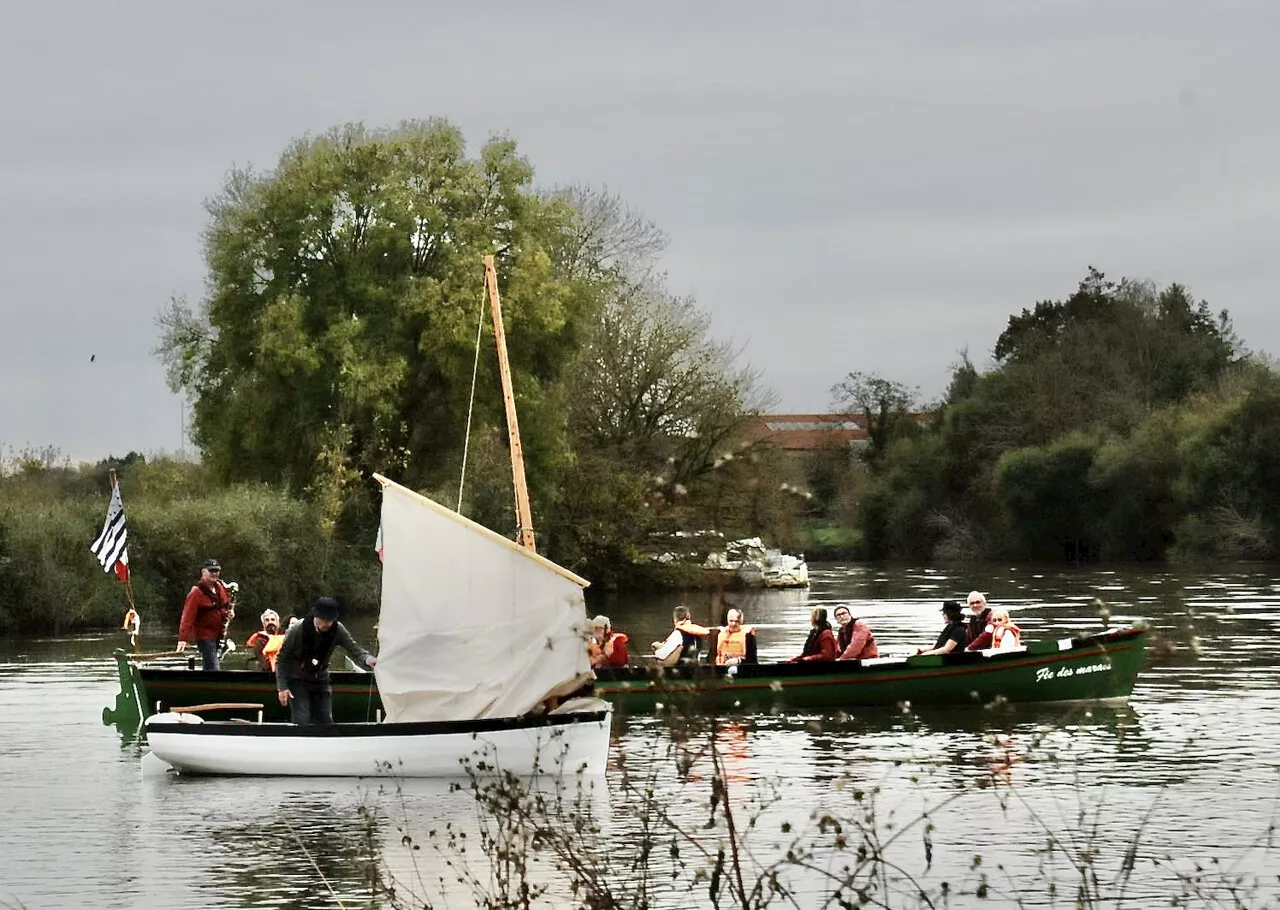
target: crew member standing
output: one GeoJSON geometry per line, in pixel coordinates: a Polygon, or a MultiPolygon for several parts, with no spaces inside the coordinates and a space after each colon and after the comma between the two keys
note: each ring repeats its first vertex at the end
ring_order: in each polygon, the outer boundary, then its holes
{"type": "Polygon", "coordinates": [[[226,624],[235,616],[231,593],[220,579],[220,566],[216,559],[206,559],[202,566],[200,579],[191,589],[184,602],[178,636],[177,651],[184,651],[191,642],[195,642],[202,659],[202,670],[219,670],[218,646],[226,624]]]}
{"type": "Polygon", "coordinates": [[[375,666],[378,660],[356,643],[345,626],[338,622],[339,605],[332,597],[320,597],[315,602],[309,615],[288,630],[276,659],[276,673],[279,704],[290,706],[292,722],[299,725],[316,724],[332,724],[332,692],[329,663],[336,646],[342,645],[360,667],[368,670],[375,666]]]}

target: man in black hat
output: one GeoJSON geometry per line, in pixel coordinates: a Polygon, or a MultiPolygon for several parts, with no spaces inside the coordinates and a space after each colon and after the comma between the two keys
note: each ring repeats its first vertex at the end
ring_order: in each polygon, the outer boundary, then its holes
{"type": "Polygon", "coordinates": [[[292,722],[296,724],[332,724],[332,694],[329,665],[335,647],[341,644],[361,668],[368,670],[376,665],[377,659],[364,650],[337,619],[339,611],[338,601],[329,597],[320,597],[315,602],[309,615],[289,629],[277,655],[276,670],[279,704],[290,706],[292,722]]]}
{"type": "Polygon", "coordinates": [[[202,670],[219,670],[218,644],[224,633],[225,625],[235,616],[232,596],[228,588],[221,580],[221,567],[216,559],[208,558],[202,564],[200,579],[191,589],[184,602],[178,635],[177,651],[184,651],[190,643],[194,641],[202,658],[202,670]]]}
{"type": "Polygon", "coordinates": [[[935,654],[960,653],[965,650],[967,642],[967,633],[963,613],[963,606],[958,602],[953,600],[943,601],[942,612],[944,616],[945,625],[933,648],[928,650],[919,649],[916,653],[921,655],[935,654]]]}

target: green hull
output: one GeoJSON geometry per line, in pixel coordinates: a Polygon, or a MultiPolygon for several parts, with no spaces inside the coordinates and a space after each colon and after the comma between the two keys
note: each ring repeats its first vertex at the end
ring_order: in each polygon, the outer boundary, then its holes
{"type": "MultiPolygon", "coordinates": [[[[144,717],[169,708],[207,704],[230,703],[261,704],[265,721],[289,721],[290,709],[279,704],[274,673],[246,670],[206,671],[131,664],[125,651],[117,651],[116,656],[121,684],[114,708],[103,709],[103,724],[136,728],[144,717]]],[[[373,673],[335,672],[331,674],[333,694],[333,713],[336,722],[376,721],[381,717],[382,706],[373,673]]],[[[223,716],[249,717],[251,712],[241,711],[224,712],[223,716]]],[[[219,711],[205,714],[210,719],[219,718],[219,711]]]]}
{"type": "Polygon", "coordinates": [[[1114,701],[1129,698],[1143,661],[1147,632],[1139,628],[1078,639],[1030,643],[1025,651],[987,655],[979,653],[923,656],[883,661],[766,664],[740,667],[732,674],[724,667],[630,668],[597,671],[596,694],[611,701],[620,712],[645,713],[667,705],[707,710],[764,709],[779,707],[798,709],[841,709],[909,703],[916,706],[989,704],[994,701],[1027,702],[1114,701]]]}
{"type": "MultiPolygon", "coordinates": [[[[595,694],[608,700],[621,712],[647,713],[666,705],[713,711],[784,708],[821,710],[909,703],[916,706],[989,704],[994,701],[1029,702],[1110,701],[1128,699],[1142,665],[1147,636],[1145,629],[1128,629],[1084,638],[1030,643],[1025,651],[989,655],[974,653],[864,662],[790,663],[743,666],[730,673],[727,668],[699,665],[671,668],[632,667],[597,671],[595,694]]],[[[122,690],[113,709],[104,709],[103,722],[136,729],[142,716],[170,707],[217,703],[262,703],[265,720],[288,720],[288,710],[278,704],[273,674],[253,671],[208,671],[132,666],[123,651],[117,652],[122,690]]],[[[373,674],[333,673],[333,709],[336,722],[377,720],[382,709],[373,674]]]]}

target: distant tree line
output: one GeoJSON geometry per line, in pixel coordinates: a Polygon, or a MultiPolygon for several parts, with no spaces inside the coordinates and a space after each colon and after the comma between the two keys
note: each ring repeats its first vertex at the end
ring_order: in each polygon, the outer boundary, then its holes
{"type": "MultiPolygon", "coordinates": [[[[539,549],[604,586],[668,583],[667,570],[648,558],[668,533],[693,524],[757,533],[788,509],[788,496],[771,480],[771,454],[744,446],[735,431],[767,401],[735,347],[712,336],[709,321],[692,300],[670,294],[656,263],[667,241],[659,228],[606,189],[534,186],[532,168],[509,139],[492,139],[470,157],[459,129],[439,119],[377,130],[353,124],[295,141],[271,171],[233,170],[208,206],[206,295],[198,300],[172,299],[159,315],[157,348],[172,388],[190,397],[199,467],[167,463],[190,487],[153,497],[140,490],[163,465],[140,465],[138,478],[122,478],[130,520],[140,522],[133,557],[142,570],[163,565],[163,589],[142,594],[178,603],[199,553],[215,553],[235,567],[226,542],[234,527],[257,554],[236,570],[271,572],[259,591],[288,599],[345,573],[342,560],[317,560],[317,552],[369,552],[377,528],[377,470],[505,534],[514,534],[513,492],[491,319],[482,304],[483,256],[495,255],[539,549]],[[204,511],[204,519],[179,528],[173,515],[204,511]],[[172,566],[159,553],[169,547],[185,550],[172,566]],[[291,546],[306,563],[285,566],[291,546]]],[[[55,610],[72,624],[81,623],[95,565],[86,550],[106,509],[105,468],[77,469],[37,454],[12,463],[1,482],[17,492],[0,511],[0,617],[55,610]],[[65,540],[57,559],[26,559],[40,541],[65,540]]]]}
{"type": "Polygon", "coordinates": [[[1111,282],[1093,268],[1073,295],[1061,301],[1043,301],[1011,318],[994,346],[994,367],[980,373],[963,353],[944,400],[921,422],[915,392],[878,376],[853,375],[835,389],[837,410],[862,414],[873,428],[863,459],[834,485],[828,480],[822,507],[858,531],[859,552],[867,558],[1061,560],[1266,559],[1280,551],[1280,376],[1271,364],[1244,351],[1225,310],[1215,314],[1176,283],[1162,289],[1140,281],[1111,282]]]}
{"type": "Polygon", "coordinates": [[[190,397],[200,464],[133,458],[73,468],[48,451],[27,452],[0,467],[0,628],[99,626],[118,617],[119,598],[86,549],[105,515],[108,468],[121,470],[141,606],[173,619],[200,558],[214,554],[245,580],[257,603],[291,609],[322,589],[337,591],[358,607],[376,603],[377,470],[505,534],[515,535],[513,495],[492,328],[482,304],[482,257],[495,255],[540,551],[592,579],[598,589],[695,583],[700,576],[654,559],[686,530],[760,536],[792,550],[854,558],[1064,560],[1271,557],[1280,545],[1280,379],[1269,364],[1244,352],[1225,312],[1215,314],[1180,287],[1109,281],[1092,269],[1075,294],[1014,315],[994,346],[994,367],[981,373],[963,352],[943,402],[924,408],[915,389],[855,370],[834,388],[835,410],[858,415],[870,433],[857,459],[837,448],[818,453],[802,465],[745,431],[771,400],[733,344],[717,338],[695,301],[670,293],[658,265],[667,240],[658,227],[605,189],[535,186],[532,168],[509,139],[491,139],[471,158],[456,127],[435,119],[376,131],[353,124],[294,142],[271,171],[233,170],[208,206],[206,296],[171,300],[159,315],[157,348],[172,387],[190,397]]]}

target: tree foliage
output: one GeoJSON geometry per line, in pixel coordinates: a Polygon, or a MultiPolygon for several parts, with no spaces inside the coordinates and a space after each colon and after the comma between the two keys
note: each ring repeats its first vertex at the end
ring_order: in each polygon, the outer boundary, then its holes
{"type": "Polygon", "coordinates": [[[1114,284],[1093,268],[1072,295],[1061,301],[1043,301],[1011,318],[994,346],[995,368],[980,374],[963,353],[925,446],[904,438],[884,439],[857,518],[871,555],[928,558],[942,555],[1036,559],[1152,559],[1200,553],[1255,556],[1276,552],[1280,520],[1265,489],[1276,480],[1277,459],[1262,456],[1276,445],[1272,393],[1277,373],[1245,354],[1225,310],[1215,315],[1177,283],[1160,290],[1149,282],[1123,280],[1114,284]]]}
{"type": "Polygon", "coordinates": [[[713,469],[720,450],[757,399],[755,373],[737,365],[738,351],[711,336],[709,321],[692,302],[666,291],[655,263],[667,240],[654,223],[609,191],[576,186],[536,190],[531,167],[509,139],[493,139],[469,158],[460,131],[434,119],[376,131],[352,124],[294,142],[269,173],[234,170],[210,204],[205,244],[209,291],[196,305],[174,298],[159,317],[161,355],[171,384],[193,399],[193,437],[213,475],[223,482],[263,481],[284,486],[319,509],[327,533],[354,533],[370,521],[360,480],[378,470],[430,494],[504,533],[513,528],[502,402],[490,330],[481,339],[474,401],[471,396],[482,295],[482,256],[495,254],[535,521],[557,554],[589,572],[597,560],[630,554],[648,522],[636,509],[661,505],[660,487],[680,488],[683,503],[698,502],[695,480],[713,469]],[[463,501],[456,503],[465,450],[468,454],[463,501]]]}
{"type": "Polygon", "coordinates": [[[709,317],[697,310],[692,300],[673,296],[652,276],[636,283],[620,282],[608,296],[591,336],[574,370],[569,417],[576,435],[592,448],[610,454],[642,471],[663,473],[665,482],[686,484],[707,471],[749,409],[753,410],[757,375],[751,368],[737,366],[738,352],[728,343],[711,337],[709,317]]]}
{"type": "MultiPolygon", "coordinates": [[[[225,480],[267,480],[300,491],[320,490],[327,480],[345,488],[354,476],[388,470],[420,488],[443,484],[442,469],[461,447],[473,359],[485,253],[497,255],[515,380],[530,427],[565,362],[559,351],[576,345],[583,299],[553,264],[553,255],[575,224],[572,211],[532,191],[532,170],[509,140],[493,139],[469,159],[460,131],[443,121],[427,121],[379,131],[351,125],[294,142],[270,173],[235,170],[209,208],[211,221],[206,236],[209,294],[194,310],[175,300],[161,319],[160,352],[173,383],[194,398],[193,436],[210,467],[225,480]]],[[[501,419],[493,357],[481,357],[480,423],[501,419]]],[[[558,444],[537,439],[529,447],[535,464],[558,444]]]]}
{"type": "Polygon", "coordinates": [[[867,445],[863,454],[864,460],[873,465],[879,461],[893,439],[910,434],[916,428],[915,415],[919,397],[919,390],[885,378],[876,373],[869,374],[856,371],[850,373],[831,389],[834,413],[861,415],[867,431],[867,445]]]}

